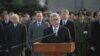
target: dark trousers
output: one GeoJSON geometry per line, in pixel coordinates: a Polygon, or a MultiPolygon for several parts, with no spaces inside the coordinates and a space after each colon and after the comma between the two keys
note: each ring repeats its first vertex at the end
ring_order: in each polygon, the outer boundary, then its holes
{"type": "Polygon", "coordinates": [[[25,52],[25,56],[31,56],[31,50],[30,49],[26,49],[25,52]]]}
{"type": "Polygon", "coordinates": [[[8,56],[21,56],[22,50],[23,49],[17,48],[13,48],[15,49],[11,49],[8,53],[8,56]]]}
{"type": "Polygon", "coordinates": [[[87,56],[87,44],[85,43],[76,43],[76,48],[77,46],[76,51],[76,56],[87,56]]]}

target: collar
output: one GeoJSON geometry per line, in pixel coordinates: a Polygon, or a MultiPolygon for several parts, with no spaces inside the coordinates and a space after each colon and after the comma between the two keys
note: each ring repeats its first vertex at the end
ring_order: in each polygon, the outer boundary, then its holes
{"type": "Polygon", "coordinates": [[[64,20],[62,20],[62,22],[67,23],[68,19],[64,20]]]}
{"type": "Polygon", "coordinates": [[[52,27],[54,31],[55,27],[58,32],[59,26],[57,27],[52,26],[54,27],[52,27]]]}
{"type": "Polygon", "coordinates": [[[19,24],[14,24],[12,25],[17,26],[19,24]]]}
{"type": "Polygon", "coordinates": [[[41,25],[42,21],[37,21],[37,25],[39,22],[41,25]]]}
{"type": "Polygon", "coordinates": [[[10,20],[5,20],[5,23],[8,23],[9,21],[10,20]]]}

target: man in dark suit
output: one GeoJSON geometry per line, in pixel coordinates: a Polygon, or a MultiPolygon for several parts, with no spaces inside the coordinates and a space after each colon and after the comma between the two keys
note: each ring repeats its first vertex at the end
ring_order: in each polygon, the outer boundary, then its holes
{"type": "Polygon", "coordinates": [[[8,14],[4,14],[3,16],[3,20],[2,23],[4,27],[4,30],[7,31],[7,27],[8,28],[10,24],[12,24],[12,22],[10,20],[10,18],[8,14]]]}
{"type": "Polygon", "coordinates": [[[10,20],[10,18],[8,14],[3,14],[3,19],[2,23],[4,32],[3,44],[3,48],[4,52],[3,50],[4,56],[7,56],[8,51],[4,51],[8,48],[8,39],[7,41],[8,37],[7,39],[8,35],[7,37],[8,31],[9,24],[10,26],[12,23],[10,20]]]}
{"type": "Polygon", "coordinates": [[[3,54],[3,50],[4,38],[4,31],[2,23],[0,21],[0,56],[5,56],[3,54]]]}
{"type": "Polygon", "coordinates": [[[70,33],[68,29],[60,26],[60,19],[61,21],[59,14],[55,13],[52,13],[50,16],[50,22],[52,26],[44,30],[44,36],[51,35],[47,37],[46,37],[41,40],[41,42],[46,43],[58,43],[71,42],[72,41],[71,38],[70,33]]]}
{"type": "Polygon", "coordinates": [[[74,23],[73,22],[69,20],[69,11],[65,9],[64,9],[60,12],[61,20],[60,24],[63,26],[68,28],[71,34],[72,40],[75,41],[75,32],[74,23]]]}
{"type": "Polygon", "coordinates": [[[97,15],[99,19],[99,20],[96,21],[92,23],[92,46],[91,48],[94,52],[95,50],[95,56],[100,56],[100,12],[99,11],[97,15]]]}
{"type": "Polygon", "coordinates": [[[8,36],[8,56],[20,56],[22,51],[25,46],[19,46],[14,48],[10,48],[12,47],[23,43],[26,42],[26,30],[25,26],[19,23],[19,16],[17,14],[13,14],[15,15],[12,15],[11,19],[12,23],[9,27],[8,30],[9,31],[8,36]]]}
{"type": "MultiPolygon", "coordinates": [[[[63,9],[63,11],[62,9],[60,13],[61,19],[61,20],[60,24],[65,27],[68,28],[71,34],[72,40],[75,41],[75,32],[74,23],[73,22],[69,20],[69,11],[67,9],[63,9]]],[[[68,54],[68,56],[74,56],[76,54],[68,54]]]]}
{"type": "MultiPolygon", "coordinates": [[[[31,22],[29,26],[28,32],[28,36],[27,40],[28,38],[27,42],[40,38],[43,36],[44,28],[45,30],[48,26],[49,28],[49,23],[45,21],[43,21],[44,17],[43,18],[43,13],[40,11],[36,11],[35,14],[35,21],[31,22]]],[[[31,51],[31,56],[41,56],[41,54],[39,54],[36,52],[35,51],[31,51]]],[[[28,43],[28,47],[29,49],[33,50],[32,47],[34,42],[37,42],[35,41],[34,41],[30,43],[28,43]]],[[[41,40],[39,40],[36,41],[40,41],[41,40]]]]}

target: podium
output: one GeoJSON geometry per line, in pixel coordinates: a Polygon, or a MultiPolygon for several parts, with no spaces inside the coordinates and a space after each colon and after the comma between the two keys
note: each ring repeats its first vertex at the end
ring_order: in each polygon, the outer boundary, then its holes
{"type": "Polygon", "coordinates": [[[68,43],[41,43],[38,42],[34,43],[33,47],[35,52],[41,53],[45,55],[43,56],[64,56],[68,53],[70,53],[74,52],[75,48],[75,43],[74,42],[68,43]]]}

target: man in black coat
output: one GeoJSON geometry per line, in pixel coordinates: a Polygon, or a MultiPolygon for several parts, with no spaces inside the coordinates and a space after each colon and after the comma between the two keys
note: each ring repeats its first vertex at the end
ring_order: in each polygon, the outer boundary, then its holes
{"type": "Polygon", "coordinates": [[[100,11],[98,14],[99,21],[98,19],[97,21],[92,23],[92,45],[91,49],[95,51],[95,56],[100,56],[100,11]]]}
{"type": "Polygon", "coordinates": [[[58,43],[71,42],[72,41],[69,30],[66,28],[60,26],[60,18],[59,14],[55,13],[52,13],[50,16],[50,22],[52,26],[44,30],[44,36],[48,36],[44,38],[43,38],[41,42],[46,43],[58,43]]]}
{"type": "Polygon", "coordinates": [[[26,30],[25,26],[19,23],[19,16],[16,14],[11,17],[12,24],[9,26],[8,31],[9,32],[8,35],[8,56],[20,56],[22,51],[25,46],[20,46],[13,48],[11,47],[19,45],[25,42],[26,42],[26,30]]]}
{"type": "Polygon", "coordinates": [[[3,53],[4,55],[3,51],[3,47],[4,41],[4,31],[2,23],[0,21],[0,56],[4,56],[3,53]]]}
{"type": "Polygon", "coordinates": [[[3,49],[3,52],[4,56],[7,56],[8,51],[6,50],[8,47],[8,35],[7,37],[8,33],[8,28],[10,24],[11,26],[12,22],[11,23],[10,18],[8,14],[4,14],[3,17],[3,21],[1,22],[3,26],[3,35],[4,33],[3,41],[3,45],[2,43],[3,47],[2,45],[3,49]]]}
{"type": "MultiPolygon", "coordinates": [[[[68,28],[71,34],[72,40],[75,41],[75,29],[74,24],[71,20],[70,22],[69,13],[69,11],[67,9],[63,9],[62,11],[61,9],[60,16],[61,16],[61,20],[60,24],[65,27],[68,28]]],[[[70,53],[72,54],[68,54],[68,56],[74,56],[76,54],[74,53],[70,53]]]]}
{"type": "Polygon", "coordinates": [[[63,11],[62,9],[60,13],[61,19],[61,20],[60,24],[65,27],[68,28],[71,34],[72,40],[75,41],[75,29],[74,24],[71,20],[70,22],[69,15],[69,11],[67,9],[63,9],[63,11]]]}

